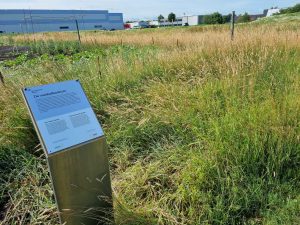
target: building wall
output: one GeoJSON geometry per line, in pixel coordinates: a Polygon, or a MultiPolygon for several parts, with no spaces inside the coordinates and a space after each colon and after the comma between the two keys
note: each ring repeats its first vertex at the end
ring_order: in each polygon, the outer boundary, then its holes
{"type": "Polygon", "coordinates": [[[149,27],[149,23],[145,21],[138,21],[134,22],[128,23],[131,29],[134,28],[145,28],[149,27]]]}
{"type": "Polygon", "coordinates": [[[280,9],[269,9],[266,16],[269,17],[275,14],[280,12],[280,9]]]}
{"type": "Polygon", "coordinates": [[[166,21],[160,22],[160,25],[158,26],[182,26],[182,20],[177,20],[173,22],[166,21]]]}
{"type": "Polygon", "coordinates": [[[205,17],[198,15],[194,16],[184,16],[182,19],[182,25],[185,26],[183,25],[188,24],[190,26],[198,25],[203,23],[203,18],[205,17]]]}
{"type": "Polygon", "coordinates": [[[69,31],[76,30],[76,20],[78,21],[79,29],[82,30],[102,30],[123,29],[123,13],[110,13],[106,10],[0,10],[0,32],[11,33],[28,33],[37,32],[60,31],[69,31]]]}
{"type": "Polygon", "coordinates": [[[119,30],[123,30],[124,28],[124,23],[123,14],[121,13],[109,13],[109,23],[108,27],[110,27],[112,29],[119,30]]]}
{"type": "Polygon", "coordinates": [[[152,20],[154,21],[151,21],[150,20],[149,25],[154,26],[159,26],[160,24],[161,23],[157,20],[152,20]]]}

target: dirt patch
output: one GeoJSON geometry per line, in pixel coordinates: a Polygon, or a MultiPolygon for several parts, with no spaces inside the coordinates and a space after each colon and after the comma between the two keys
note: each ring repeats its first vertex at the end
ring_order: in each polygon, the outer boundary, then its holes
{"type": "Polygon", "coordinates": [[[30,49],[29,47],[23,46],[0,46],[0,61],[15,59],[17,57],[21,54],[29,51],[30,49]]]}

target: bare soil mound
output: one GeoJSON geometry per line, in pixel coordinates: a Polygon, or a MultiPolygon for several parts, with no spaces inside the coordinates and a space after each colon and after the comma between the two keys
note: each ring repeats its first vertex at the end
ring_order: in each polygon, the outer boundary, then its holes
{"type": "Polygon", "coordinates": [[[26,52],[29,51],[30,48],[25,46],[0,46],[0,61],[2,61],[16,58],[18,56],[21,54],[26,52]]]}

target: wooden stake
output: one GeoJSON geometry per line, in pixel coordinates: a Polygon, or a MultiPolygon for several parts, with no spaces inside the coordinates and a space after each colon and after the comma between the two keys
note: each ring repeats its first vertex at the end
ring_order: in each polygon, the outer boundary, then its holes
{"type": "Polygon", "coordinates": [[[4,77],[1,72],[0,70],[0,83],[1,81],[2,85],[5,85],[4,77]]]}
{"type": "Polygon", "coordinates": [[[101,78],[102,75],[100,63],[100,56],[97,57],[98,73],[101,78]]]}
{"type": "Polygon", "coordinates": [[[75,20],[76,24],[77,31],[78,39],[78,40],[81,45],[81,38],[79,28],[77,19],[75,20]]]}
{"type": "Polygon", "coordinates": [[[231,40],[233,41],[234,40],[234,36],[235,24],[235,11],[232,12],[231,25],[231,40]]]}

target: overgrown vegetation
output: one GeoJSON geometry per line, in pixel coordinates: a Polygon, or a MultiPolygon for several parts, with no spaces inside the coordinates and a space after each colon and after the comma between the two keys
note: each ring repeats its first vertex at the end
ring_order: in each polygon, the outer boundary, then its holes
{"type": "Polygon", "coordinates": [[[244,23],[252,21],[251,20],[251,18],[249,14],[245,12],[245,13],[239,16],[237,20],[238,23],[244,23]]]}
{"type": "Polygon", "coordinates": [[[280,14],[288,14],[293,13],[300,12],[300,3],[298,4],[294,5],[296,6],[285,8],[287,9],[282,9],[280,10],[280,14]]]}
{"type": "Polygon", "coordinates": [[[253,23],[237,26],[235,41],[230,41],[229,25],[114,32],[83,32],[83,45],[75,49],[76,34],[71,33],[47,34],[36,34],[32,36],[13,36],[15,43],[24,45],[24,41],[36,40],[32,46],[38,57],[7,66],[7,62],[1,63],[6,85],[1,85],[0,108],[0,205],[2,224],[57,224],[56,210],[44,157],[19,90],[23,87],[72,79],[80,79],[101,122],[108,139],[110,160],[115,201],[116,224],[132,225],[161,224],[297,224],[300,220],[300,142],[299,138],[300,100],[300,70],[299,23],[292,22],[283,24],[253,23]]]}
{"type": "Polygon", "coordinates": [[[209,15],[205,15],[204,18],[204,24],[221,24],[225,23],[224,19],[226,19],[225,17],[223,18],[222,14],[218,13],[220,12],[216,12],[214,13],[209,15]]]}
{"type": "Polygon", "coordinates": [[[273,23],[284,25],[289,24],[292,26],[296,25],[295,26],[295,30],[297,26],[297,25],[300,21],[300,13],[292,13],[290,14],[274,15],[270,17],[262,18],[256,21],[254,21],[254,24],[257,23],[263,24],[261,23],[269,24],[273,23]]]}

